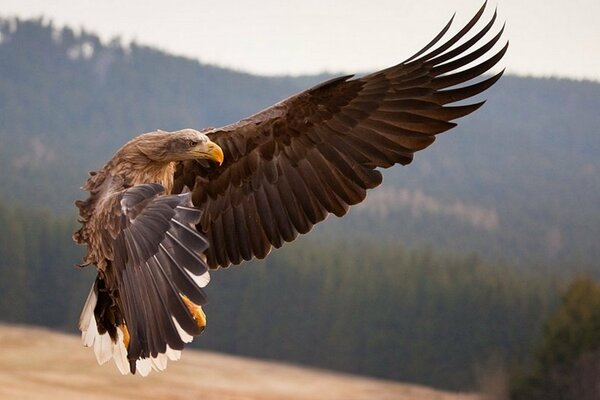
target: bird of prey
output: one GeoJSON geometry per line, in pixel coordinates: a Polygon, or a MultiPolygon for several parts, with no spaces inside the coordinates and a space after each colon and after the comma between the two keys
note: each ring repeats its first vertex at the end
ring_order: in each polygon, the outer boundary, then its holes
{"type": "Polygon", "coordinates": [[[90,197],[76,202],[82,227],[73,235],[75,241],[88,247],[81,266],[94,264],[99,272],[83,309],[79,325],[85,346],[93,346],[99,364],[113,359],[122,374],[165,369],[168,360],[179,359],[183,346],[204,330],[207,321],[202,306],[207,300],[203,289],[209,282],[209,270],[267,256],[271,250],[295,239],[331,214],[342,217],[350,207],[365,200],[367,190],[382,184],[381,168],[412,162],[414,153],[431,145],[436,135],[457,126],[453,121],[478,109],[484,102],[452,104],[482,93],[500,78],[502,71],[490,77],[480,77],[501,60],[508,47],[499,43],[504,26],[487,35],[496,25],[496,12],[487,23],[479,23],[486,5],[455,35],[447,35],[452,19],[429,44],[402,63],[362,77],[344,76],[332,79],[286,99],[246,119],[224,127],[201,130],[185,129],[173,132],[158,131],[143,134],[123,145],[106,165],[90,176],[83,187],[90,197]]]}

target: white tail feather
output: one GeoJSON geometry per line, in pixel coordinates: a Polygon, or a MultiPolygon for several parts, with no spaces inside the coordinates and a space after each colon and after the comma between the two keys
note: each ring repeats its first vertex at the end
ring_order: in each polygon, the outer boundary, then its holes
{"type": "MultiPolygon", "coordinates": [[[[82,332],[87,331],[91,321],[94,316],[94,309],[97,301],[97,297],[95,291],[95,285],[93,285],[87,298],[82,311],[79,321],[79,327],[82,332]]],[[[95,324],[95,319],[93,319],[93,320],[95,324]]]]}
{"type": "Polygon", "coordinates": [[[82,339],[84,346],[89,347],[93,347],[95,338],[98,334],[98,331],[94,313],[94,309],[97,301],[97,298],[95,292],[95,287],[93,286],[88,296],[81,314],[79,322],[79,327],[82,333],[82,339]]]}
{"type": "Polygon", "coordinates": [[[92,315],[91,320],[88,325],[86,329],[82,331],[82,339],[84,346],[88,347],[92,347],[94,343],[95,338],[98,334],[98,332],[94,315],[92,315]]]}
{"type": "Polygon", "coordinates": [[[108,333],[96,336],[94,344],[94,350],[98,363],[102,365],[109,361],[112,357],[113,353],[113,344],[111,339],[108,333]]]}
{"type": "MultiPolygon", "coordinates": [[[[85,347],[93,347],[98,363],[101,365],[107,362],[112,358],[121,374],[125,375],[130,373],[129,361],[127,357],[127,350],[124,343],[124,335],[122,329],[117,327],[117,338],[116,343],[112,341],[108,333],[100,334],[98,330],[96,319],[94,313],[97,297],[93,286],[87,299],[80,317],[79,326],[82,333],[82,340],[85,347]]],[[[172,349],[167,345],[165,353],[161,353],[154,357],[136,360],[136,371],[142,376],[147,376],[152,370],[161,371],[167,368],[168,360],[176,361],[181,358],[181,351],[172,349]]],[[[181,338],[186,344],[193,340],[193,336],[188,334],[180,325],[174,317],[172,317],[175,326],[181,338]]],[[[208,273],[204,273],[195,279],[208,277],[208,273]]]]}
{"type": "Polygon", "coordinates": [[[117,331],[117,342],[113,344],[113,358],[117,367],[121,373],[121,374],[126,375],[130,373],[129,364],[127,357],[127,351],[124,344],[124,337],[121,329],[119,328],[117,331]]]}

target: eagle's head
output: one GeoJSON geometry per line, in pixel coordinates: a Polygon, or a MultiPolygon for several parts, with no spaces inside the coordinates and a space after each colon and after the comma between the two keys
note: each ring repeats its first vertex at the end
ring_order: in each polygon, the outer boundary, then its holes
{"type": "Polygon", "coordinates": [[[172,132],[159,131],[148,133],[139,136],[126,145],[123,149],[136,150],[152,161],[159,162],[166,162],[181,161],[195,159],[205,159],[214,161],[221,165],[224,159],[224,155],[222,149],[215,143],[210,140],[206,134],[193,129],[185,129],[172,132]]]}

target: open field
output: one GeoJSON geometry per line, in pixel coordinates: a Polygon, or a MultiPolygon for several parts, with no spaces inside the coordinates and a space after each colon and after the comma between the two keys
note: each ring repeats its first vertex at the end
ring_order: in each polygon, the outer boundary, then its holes
{"type": "Polygon", "coordinates": [[[167,370],[161,373],[152,372],[148,378],[120,375],[114,365],[97,366],[92,350],[83,348],[78,337],[52,332],[45,329],[0,325],[0,398],[5,399],[133,399],[177,399],[184,398],[238,400],[272,399],[283,400],[346,399],[433,400],[477,400],[478,396],[443,392],[416,385],[399,383],[288,365],[282,363],[243,358],[204,351],[185,350],[181,360],[170,364],[167,370]]]}

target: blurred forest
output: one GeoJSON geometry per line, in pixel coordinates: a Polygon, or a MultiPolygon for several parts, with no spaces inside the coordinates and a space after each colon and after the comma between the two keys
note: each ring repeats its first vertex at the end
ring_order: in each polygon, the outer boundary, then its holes
{"type": "Polygon", "coordinates": [[[515,400],[561,400],[565,399],[592,400],[600,398],[600,386],[597,379],[600,374],[600,284],[589,278],[580,277],[574,280],[562,296],[560,308],[545,322],[542,337],[534,346],[531,358],[528,363],[514,370],[510,388],[511,398],[515,400]]]}
{"type": "MultiPolygon", "coordinates": [[[[476,381],[476,368],[490,359],[500,358],[507,363],[516,363],[525,358],[545,319],[555,307],[560,280],[551,275],[523,272],[487,263],[475,256],[434,253],[431,249],[409,250],[401,247],[362,241],[333,239],[324,244],[307,237],[273,253],[267,259],[211,272],[211,283],[207,288],[210,301],[205,308],[209,322],[207,330],[193,345],[202,348],[264,358],[269,358],[452,389],[471,388],[476,381]]],[[[70,218],[57,218],[46,212],[33,212],[0,207],[0,319],[9,322],[37,324],[74,332],[83,301],[92,284],[94,273],[92,267],[79,272],[73,265],[82,252],[71,243],[70,235],[75,226],[70,218]]]]}
{"type": "MultiPolygon", "coordinates": [[[[488,360],[498,360],[508,367],[522,363],[543,331],[544,321],[558,308],[560,290],[575,273],[600,274],[600,214],[596,211],[600,200],[600,114],[594,109],[600,102],[600,83],[506,76],[484,96],[490,100],[479,112],[460,121],[458,128],[440,136],[432,148],[418,154],[412,166],[385,171],[385,183],[343,219],[330,218],[310,235],[273,253],[267,260],[214,272],[207,309],[209,328],[196,344],[214,350],[283,360],[453,389],[473,388],[488,360]]],[[[84,196],[78,189],[89,171],[99,168],[118,147],[135,135],[149,130],[217,126],[238,120],[329,76],[260,77],[200,63],[134,44],[102,43],[94,34],[66,29],[57,30],[47,20],[0,20],[0,321],[38,324],[74,332],[77,317],[93,278],[93,270],[75,270],[83,249],[75,247],[70,238],[75,226],[74,199],[84,196]]]]}

